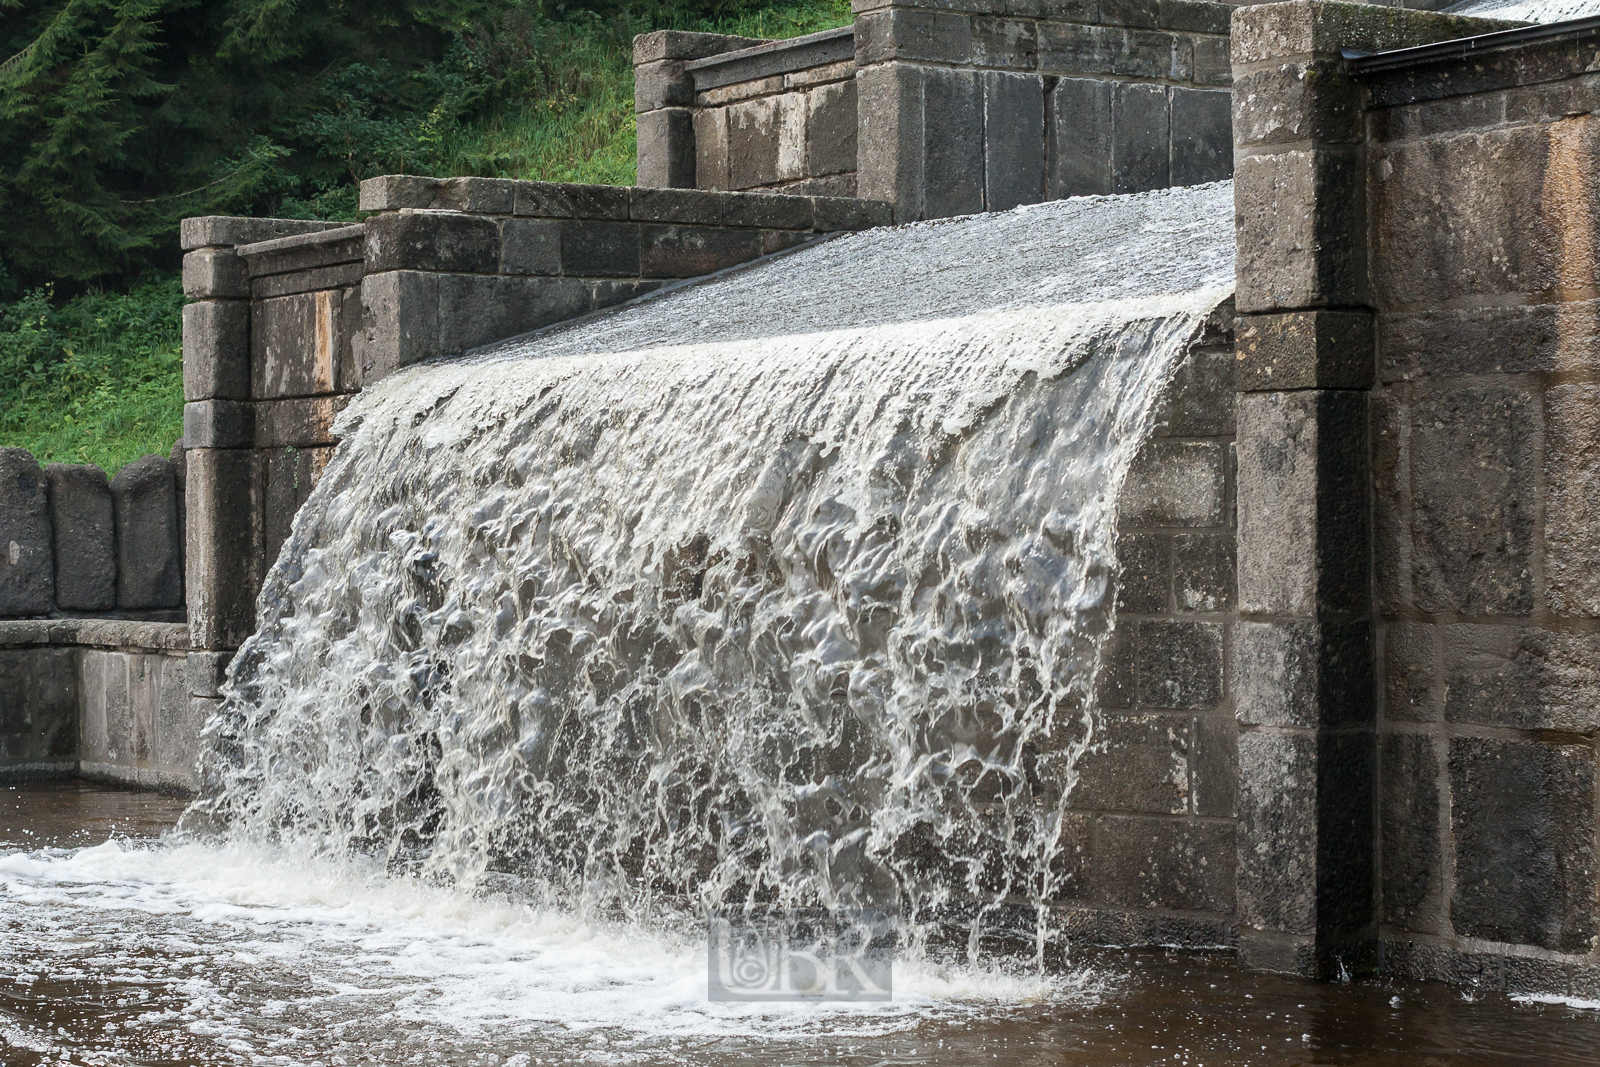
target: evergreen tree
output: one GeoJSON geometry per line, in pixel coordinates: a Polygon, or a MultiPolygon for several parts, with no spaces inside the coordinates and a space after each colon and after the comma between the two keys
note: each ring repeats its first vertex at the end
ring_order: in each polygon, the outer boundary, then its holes
{"type": "Polygon", "coordinates": [[[179,217],[213,212],[248,210],[318,174],[315,151],[298,170],[280,165],[332,79],[351,69],[415,68],[441,58],[453,31],[481,12],[488,0],[339,0],[312,5],[293,0],[0,0],[0,147],[0,210],[8,222],[0,232],[0,257],[17,280],[92,279],[124,273],[173,255],[170,238],[179,217]]]}
{"type": "Polygon", "coordinates": [[[176,225],[182,217],[212,213],[346,213],[354,211],[354,183],[374,173],[456,167],[494,174],[498,160],[451,156],[444,142],[474,117],[543,102],[559,108],[586,76],[564,53],[575,42],[608,41],[605,62],[625,61],[629,36],[658,25],[702,26],[706,14],[739,9],[755,0],[0,0],[0,261],[0,290],[58,281],[122,285],[150,265],[176,266],[176,225]]]}

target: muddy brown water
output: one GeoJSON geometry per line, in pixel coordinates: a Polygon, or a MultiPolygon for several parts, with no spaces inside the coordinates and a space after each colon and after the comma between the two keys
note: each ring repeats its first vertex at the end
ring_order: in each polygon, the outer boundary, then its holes
{"type": "MultiPolygon", "coordinates": [[[[120,910],[104,900],[39,903],[0,881],[0,1062],[6,1067],[45,1065],[410,1064],[530,1066],[538,1064],[1016,1065],[1359,1065],[1369,1067],[1488,1064],[1600,1065],[1600,1011],[1560,1004],[1528,1003],[1436,985],[1382,981],[1337,985],[1243,972],[1226,956],[1158,952],[1075,952],[1072,963],[1099,976],[1100,993],[1066,1002],[997,1007],[991,1012],[934,1012],[879,1034],[831,1034],[827,1023],[805,1035],[689,1035],[596,1025],[453,1025],[405,1007],[416,987],[372,982],[354,992],[317,957],[289,954],[274,962],[257,922],[246,952],[233,927],[198,908],[120,910]]],[[[0,787],[0,858],[55,856],[118,838],[130,843],[157,839],[182,814],[182,799],[73,782],[0,787]]]]}

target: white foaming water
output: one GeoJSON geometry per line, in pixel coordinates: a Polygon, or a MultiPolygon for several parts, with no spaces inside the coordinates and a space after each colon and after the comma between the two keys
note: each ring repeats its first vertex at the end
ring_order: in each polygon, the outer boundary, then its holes
{"type": "Polygon", "coordinates": [[[1445,9],[1448,13],[1519,22],[1542,24],[1556,23],[1600,15],[1600,0],[1466,0],[1445,9]]]}
{"type": "Polygon", "coordinates": [[[1528,1004],[1556,1005],[1571,1008],[1576,1010],[1600,1012],[1600,1000],[1554,994],[1517,994],[1510,997],[1513,1002],[1528,1004]]]}
{"type": "Polygon", "coordinates": [[[149,848],[114,842],[87,849],[0,854],[0,896],[6,915],[0,945],[0,994],[15,988],[69,1008],[75,1002],[98,1006],[61,1031],[25,1016],[13,1019],[0,995],[0,1060],[7,1049],[84,1057],[72,1062],[321,1065],[333,1063],[704,1063],[704,1051],[736,1052],[748,1040],[850,1049],[852,1042],[876,1041],[1037,1003],[1090,1004],[1103,992],[1104,980],[1084,974],[1048,979],[909,961],[897,970],[892,1004],[721,1004],[707,1001],[704,941],[634,926],[586,922],[569,911],[542,909],[388,873],[371,860],[238,845],[220,847],[170,842],[149,848]]]}
{"type": "Polygon", "coordinates": [[[710,1003],[706,997],[704,940],[619,924],[590,924],[569,911],[542,909],[385,873],[381,864],[273,849],[186,844],[146,847],[113,841],[90,849],[0,856],[0,884],[9,903],[18,907],[60,905],[122,913],[127,926],[155,917],[180,917],[210,932],[163,945],[200,957],[260,965],[269,961],[314,975],[323,989],[346,997],[367,991],[395,1004],[397,1016],[468,1031],[493,1023],[553,1023],[576,1028],[609,1027],[687,1036],[804,1035],[824,1024],[830,1033],[876,1034],[898,1030],[944,1005],[1022,1001],[1049,996],[1089,996],[1094,988],[1081,977],[1069,981],[914,963],[898,972],[893,1005],[836,1003],[818,1005],[710,1003]]]}
{"type": "MultiPolygon", "coordinates": [[[[231,694],[213,723],[203,814],[234,843],[370,855],[464,888],[488,888],[589,921],[623,918],[680,937],[711,907],[896,905],[904,918],[905,959],[919,959],[941,918],[970,963],[989,932],[1053,893],[1064,800],[1093,729],[1090,695],[1110,612],[1116,496],[1174,366],[1233,280],[1230,184],[1079,201],[851,235],[470,359],[410,368],[365,393],[341,419],[342,444],[301,513],[261,596],[261,628],[234,660],[231,694]]],[[[1042,948],[1045,927],[1012,925],[1042,948]]]]}

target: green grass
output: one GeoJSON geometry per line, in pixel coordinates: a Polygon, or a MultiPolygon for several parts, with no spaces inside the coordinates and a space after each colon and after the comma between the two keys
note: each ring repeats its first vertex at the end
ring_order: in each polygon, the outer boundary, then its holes
{"type": "MultiPolygon", "coordinates": [[[[26,447],[42,462],[95,463],[111,474],[146,453],[166,453],[182,432],[181,285],[174,275],[149,276],[124,293],[92,293],[61,301],[42,288],[0,307],[0,446],[26,447]]],[[[635,178],[636,129],[632,99],[631,24],[590,16],[538,28],[541,38],[525,46],[541,63],[540,89],[486,115],[457,122],[442,111],[426,117],[411,133],[436,177],[469,175],[607,184],[632,184],[635,178]]],[[[850,23],[848,0],[801,0],[717,20],[688,23],[679,28],[763,38],[786,38],[850,23]]],[[[275,213],[291,217],[356,219],[356,185],[347,182],[307,198],[286,200],[275,213]]]]}
{"type": "Polygon", "coordinates": [[[41,462],[96,463],[110,475],[129,462],[151,452],[165,454],[182,433],[181,284],[175,275],[148,279],[126,293],[88,294],[57,304],[48,290],[35,290],[14,303],[0,306],[0,446],[25,447],[41,462]]]}
{"type": "MultiPolygon", "coordinates": [[[[596,20],[556,26],[543,50],[559,58],[546,69],[546,91],[524,105],[504,108],[482,120],[468,122],[440,137],[433,154],[436,176],[486,176],[553,181],[628,185],[635,181],[636,134],[631,57],[632,30],[641,28],[596,20]]],[[[849,0],[799,0],[716,20],[694,22],[677,28],[761,38],[786,38],[851,24],[849,0]]]]}

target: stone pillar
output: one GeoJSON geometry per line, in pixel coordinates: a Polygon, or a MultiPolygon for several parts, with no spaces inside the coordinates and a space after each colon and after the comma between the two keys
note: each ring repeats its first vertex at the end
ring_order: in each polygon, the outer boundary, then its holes
{"type": "Polygon", "coordinates": [[[1367,390],[1373,380],[1373,333],[1366,279],[1362,96],[1344,73],[1340,46],[1374,47],[1370,37],[1349,33],[1344,6],[1295,2],[1238,10],[1232,24],[1238,326],[1238,614],[1235,637],[1236,711],[1239,723],[1238,895],[1241,957],[1247,966],[1319,976],[1368,970],[1375,964],[1374,839],[1375,755],[1370,574],[1367,390]]]}
{"type": "Polygon", "coordinates": [[[684,70],[687,62],[762,44],[760,40],[725,35],[674,31],[659,31],[637,36],[634,41],[635,100],[637,119],[637,185],[649,188],[694,188],[696,184],[696,146],[694,123],[695,90],[692,76],[684,70]]]}
{"type": "Polygon", "coordinates": [[[1236,9],[1232,21],[1233,111],[1237,243],[1238,595],[1234,669],[1239,741],[1238,890],[1241,956],[1247,966],[1327,977],[1370,970],[1376,963],[1376,687],[1373,650],[1369,391],[1375,378],[1374,315],[1368,290],[1365,97],[1347,73],[1340,49],[1379,51],[1463,36],[1471,21],[1395,8],[1297,1],[1236,9]]]}
{"type": "Polygon", "coordinates": [[[191,302],[184,309],[185,442],[189,471],[186,505],[186,600],[194,649],[234,648],[253,628],[253,599],[259,578],[258,525],[258,481],[248,428],[229,424],[248,422],[250,387],[249,335],[250,291],[247,269],[233,248],[260,235],[245,224],[255,220],[205,218],[183,222],[184,292],[191,302]]]}
{"type": "Polygon", "coordinates": [[[337,223],[229,217],[200,217],[183,220],[181,232],[184,289],[190,303],[184,308],[185,474],[183,487],[185,555],[184,589],[194,650],[232,651],[254,628],[254,602],[263,572],[263,466],[255,449],[250,360],[251,284],[246,264],[236,252],[238,246],[335,228],[337,223]]]}
{"type": "MultiPolygon", "coordinates": [[[[857,196],[893,203],[897,220],[906,221],[974,213],[985,209],[985,82],[973,63],[973,37],[969,16],[959,11],[934,10],[938,5],[921,0],[853,0],[856,34],[856,79],[858,107],[857,196]]],[[[1043,199],[1043,162],[1041,153],[1038,195],[1009,198],[1007,206],[1043,199]]],[[[1040,97],[1038,142],[1043,143],[1043,81],[1038,80],[1040,97]]]]}

